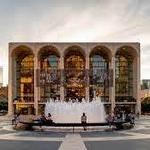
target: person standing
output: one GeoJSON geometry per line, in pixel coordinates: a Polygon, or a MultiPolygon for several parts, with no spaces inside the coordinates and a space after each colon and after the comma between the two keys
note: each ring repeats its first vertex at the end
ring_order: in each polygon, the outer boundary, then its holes
{"type": "Polygon", "coordinates": [[[110,112],[106,118],[107,123],[108,121],[109,128],[111,128],[112,122],[113,124],[114,118],[113,116],[110,112]]]}
{"type": "Polygon", "coordinates": [[[81,117],[81,122],[83,126],[83,129],[86,130],[87,130],[86,125],[87,121],[87,117],[84,112],[81,117]]]}
{"type": "Polygon", "coordinates": [[[20,122],[20,113],[16,113],[18,114],[14,114],[14,116],[12,120],[12,125],[14,125],[16,129],[18,123],[20,122]]]}
{"type": "Polygon", "coordinates": [[[130,121],[131,119],[130,123],[133,125],[135,125],[135,115],[132,111],[130,115],[130,121]]]}

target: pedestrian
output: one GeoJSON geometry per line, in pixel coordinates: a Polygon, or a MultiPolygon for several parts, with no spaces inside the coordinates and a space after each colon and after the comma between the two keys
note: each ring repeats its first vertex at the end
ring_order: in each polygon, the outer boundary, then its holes
{"type": "Polygon", "coordinates": [[[16,123],[17,114],[15,113],[12,120],[12,125],[15,125],[16,123]]]}
{"type": "Polygon", "coordinates": [[[129,115],[130,124],[133,125],[135,125],[135,116],[133,112],[132,111],[129,115]]]}
{"type": "Polygon", "coordinates": [[[47,121],[45,115],[43,114],[42,113],[39,119],[40,127],[41,132],[42,130],[42,124],[43,126],[46,122],[47,121]]]}
{"type": "Polygon", "coordinates": [[[81,122],[83,126],[83,129],[86,130],[87,130],[86,125],[87,121],[87,117],[84,112],[81,117],[81,122]]]}
{"type": "Polygon", "coordinates": [[[140,115],[139,111],[138,113],[137,111],[137,119],[139,119],[140,115]]]}
{"type": "Polygon", "coordinates": [[[111,126],[113,122],[113,117],[111,113],[109,113],[106,119],[106,121],[107,121],[110,128],[111,128],[111,126]]]}
{"type": "Polygon", "coordinates": [[[15,113],[13,118],[12,121],[12,125],[16,126],[14,127],[16,128],[18,123],[19,123],[20,120],[19,115],[20,117],[20,113],[15,113]]]}

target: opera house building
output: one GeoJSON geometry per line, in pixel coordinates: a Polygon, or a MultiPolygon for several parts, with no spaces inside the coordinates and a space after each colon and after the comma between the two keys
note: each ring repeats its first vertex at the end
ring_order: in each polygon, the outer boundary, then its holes
{"type": "Polygon", "coordinates": [[[57,101],[66,101],[81,102],[84,100],[90,102],[94,100],[96,96],[100,98],[105,107],[106,112],[114,112],[117,110],[123,110],[132,111],[139,114],[141,110],[139,94],[140,84],[140,44],[135,42],[123,43],[58,43],[47,43],[37,42],[29,43],[19,42],[17,43],[9,43],[9,85],[8,89],[9,99],[9,114],[11,115],[15,112],[20,112],[24,114],[33,114],[37,115],[42,113],[44,111],[45,103],[50,100],[57,101]]]}

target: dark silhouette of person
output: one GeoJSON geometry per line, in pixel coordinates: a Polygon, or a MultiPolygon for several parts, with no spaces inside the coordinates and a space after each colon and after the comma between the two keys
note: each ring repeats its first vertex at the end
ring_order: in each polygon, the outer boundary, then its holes
{"type": "Polygon", "coordinates": [[[52,116],[49,112],[48,115],[46,118],[47,122],[51,124],[53,122],[52,117],[52,116]]]}
{"type": "Polygon", "coordinates": [[[87,117],[84,112],[81,117],[81,122],[83,125],[83,129],[86,130],[87,130],[86,125],[87,121],[87,117]]]}

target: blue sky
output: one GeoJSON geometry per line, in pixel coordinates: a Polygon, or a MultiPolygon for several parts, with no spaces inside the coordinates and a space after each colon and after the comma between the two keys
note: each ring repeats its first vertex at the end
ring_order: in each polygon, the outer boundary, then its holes
{"type": "Polygon", "coordinates": [[[148,0],[82,0],[0,0],[0,66],[3,66],[4,70],[3,76],[4,84],[8,84],[8,42],[29,42],[33,41],[46,42],[78,42],[122,42],[141,42],[141,78],[143,79],[150,78],[150,11],[150,4],[148,0]]]}

